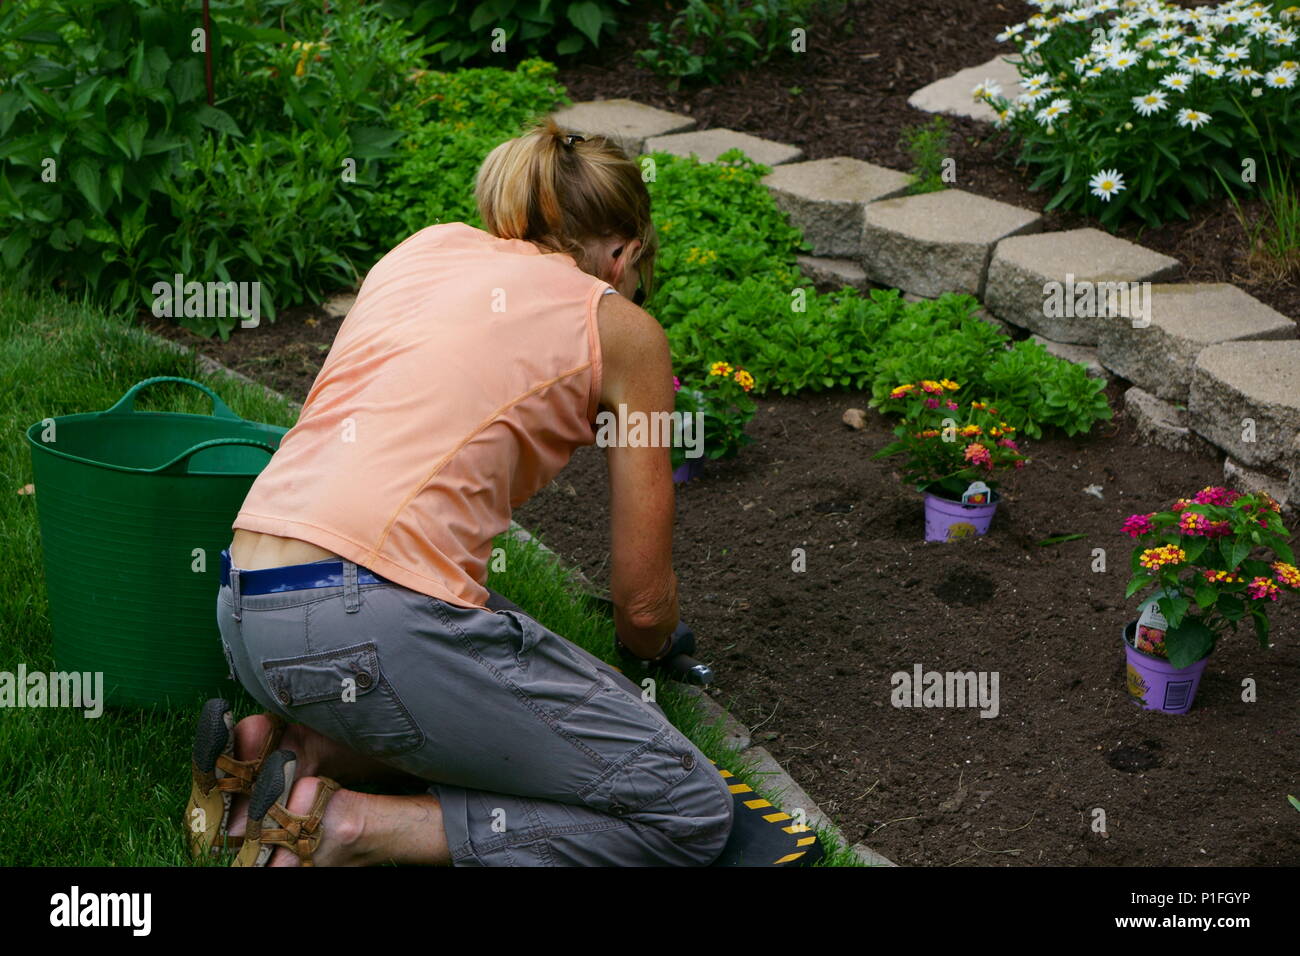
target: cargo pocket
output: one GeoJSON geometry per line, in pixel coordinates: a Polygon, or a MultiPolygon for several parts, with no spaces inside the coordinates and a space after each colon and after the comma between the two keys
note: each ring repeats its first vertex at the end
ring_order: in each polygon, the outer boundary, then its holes
{"type": "Polygon", "coordinates": [[[270,691],[293,718],[370,756],[389,757],[409,752],[423,745],[425,736],[383,673],[375,643],[369,642],[311,655],[263,661],[264,675],[270,691]]]}

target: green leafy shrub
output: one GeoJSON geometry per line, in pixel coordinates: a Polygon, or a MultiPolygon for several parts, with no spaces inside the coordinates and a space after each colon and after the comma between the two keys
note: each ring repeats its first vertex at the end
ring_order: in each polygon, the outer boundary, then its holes
{"type": "Polygon", "coordinates": [[[385,0],[382,7],[389,14],[403,19],[413,31],[439,42],[438,56],[444,65],[466,64],[517,51],[530,58],[545,54],[568,55],[599,46],[602,39],[617,28],[616,8],[628,6],[626,0],[586,0],[424,0],[385,0]],[[503,30],[504,48],[494,48],[494,30],[503,30]]]}
{"type": "Polygon", "coordinates": [[[809,17],[818,0],[724,0],[720,2],[687,0],[681,10],[669,22],[655,21],[650,26],[650,47],[637,53],[639,61],[656,72],[670,78],[670,86],[676,89],[683,80],[717,84],[728,72],[771,60],[780,51],[791,52],[792,29],[809,27],[809,17]]]}
{"type": "MultiPolygon", "coordinates": [[[[374,163],[397,138],[385,119],[395,100],[409,94],[408,75],[418,66],[419,45],[404,41],[401,29],[358,0],[345,0],[307,18],[308,41],[250,19],[238,7],[212,11],[215,106],[206,104],[203,53],[192,32],[202,24],[198,11],[178,0],[149,5],[124,0],[54,0],[0,7],[0,59],[11,73],[0,94],[0,218],[8,235],[0,245],[0,266],[85,292],[109,308],[153,304],[153,286],[179,272],[195,279],[260,282],[265,312],[353,280],[381,250],[359,226],[378,182],[374,163]],[[323,35],[344,38],[330,47],[323,35]]],[[[235,317],[189,317],[181,320],[202,334],[229,333],[235,317]]]]}
{"type": "Polygon", "coordinates": [[[1236,1],[1191,9],[1168,3],[1144,4],[1139,10],[1115,3],[1081,6],[1059,2],[1042,2],[1040,12],[998,36],[1019,46],[1022,95],[1009,101],[995,85],[980,84],[973,92],[999,111],[999,122],[1020,145],[1019,160],[1039,170],[1033,187],[1057,190],[1045,208],[1061,207],[1099,213],[1101,223],[1112,227],[1128,214],[1156,225],[1174,217],[1188,218],[1188,205],[1204,201],[1221,190],[1247,190],[1255,180],[1249,164],[1261,165],[1265,157],[1300,159],[1300,65],[1296,51],[1300,9],[1278,1],[1249,4],[1236,1]]]}
{"type": "Polygon", "coordinates": [[[521,62],[515,70],[487,67],[482,69],[422,73],[413,84],[413,95],[403,100],[392,113],[393,123],[405,134],[395,148],[397,159],[385,172],[385,189],[374,204],[374,232],[388,248],[419,229],[437,222],[461,221],[481,227],[473,193],[474,179],[484,158],[498,144],[517,135],[543,115],[568,101],[553,64],[537,59],[521,62]]]}

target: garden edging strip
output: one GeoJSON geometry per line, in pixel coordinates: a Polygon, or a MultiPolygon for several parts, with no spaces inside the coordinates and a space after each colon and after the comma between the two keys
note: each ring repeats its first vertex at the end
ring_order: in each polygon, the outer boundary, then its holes
{"type": "MultiPolygon", "coordinates": [[[[764,778],[764,789],[776,796],[780,796],[787,812],[791,806],[803,810],[809,824],[829,832],[866,866],[898,866],[891,861],[862,844],[850,844],[839,829],[765,748],[753,745],[751,732],[716,701],[697,687],[683,684],[688,695],[694,698],[703,719],[709,723],[724,721],[724,741],[739,751],[742,759],[764,778]]],[[[202,353],[143,329],[143,334],[179,354],[194,355],[203,372],[214,376],[227,377],[262,390],[267,396],[286,403],[292,408],[300,410],[301,404],[202,353]]],[[[586,593],[598,596],[601,592],[580,569],[567,564],[561,557],[512,519],[508,532],[519,542],[533,544],[572,577],[575,584],[586,593]]],[[[337,300],[347,298],[340,296],[330,300],[337,312],[337,300]]],[[[322,306],[330,311],[330,302],[322,306]]]]}

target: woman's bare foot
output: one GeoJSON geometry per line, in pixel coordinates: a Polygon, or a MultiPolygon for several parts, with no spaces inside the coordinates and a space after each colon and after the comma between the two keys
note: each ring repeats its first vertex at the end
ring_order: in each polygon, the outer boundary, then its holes
{"type": "MultiPolygon", "coordinates": [[[[327,802],[319,830],[320,840],[313,854],[313,863],[318,866],[368,866],[386,863],[421,865],[450,864],[450,857],[439,803],[433,795],[394,796],[369,794],[340,789],[327,802]]],[[[320,777],[309,776],[296,779],[287,802],[290,813],[305,815],[310,812],[320,786],[320,777]]],[[[276,847],[268,866],[299,866],[301,862],[296,853],[284,847],[276,847]]]]}
{"type": "MultiPolygon", "coordinates": [[[[297,771],[301,776],[326,775],[344,784],[367,782],[407,786],[419,783],[419,779],[353,750],[323,735],[304,724],[291,723],[286,727],[278,748],[292,750],[297,756],[297,771]]],[[[269,714],[262,713],[246,717],[235,726],[235,759],[250,760],[260,753],[271,731],[272,723],[269,714]]],[[[248,800],[247,796],[238,796],[232,801],[229,829],[231,836],[243,836],[246,826],[248,800]]]]}

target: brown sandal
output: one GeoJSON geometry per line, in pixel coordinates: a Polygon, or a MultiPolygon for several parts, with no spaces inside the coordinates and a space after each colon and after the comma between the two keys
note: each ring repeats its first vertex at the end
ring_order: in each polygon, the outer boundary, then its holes
{"type": "Polygon", "coordinates": [[[322,776],[310,813],[303,815],[292,813],[286,807],[296,776],[296,753],[283,749],[269,755],[253,789],[245,838],[239,852],[230,865],[237,867],[266,866],[276,846],[286,847],[298,855],[302,866],[314,866],[313,855],[323,835],[321,827],[328,800],[342,787],[336,781],[322,776]]]}
{"type": "Polygon", "coordinates": [[[218,698],[208,700],[202,708],[192,753],[192,788],[185,816],[193,856],[198,859],[223,848],[236,849],[243,843],[242,838],[228,836],[228,826],[232,799],[238,795],[251,795],[255,782],[268,755],[279,745],[288,724],[278,715],[267,713],[271,721],[271,731],[257,756],[251,760],[237,760],[234,756],[234,724],[229,701],[218,698]]]}

